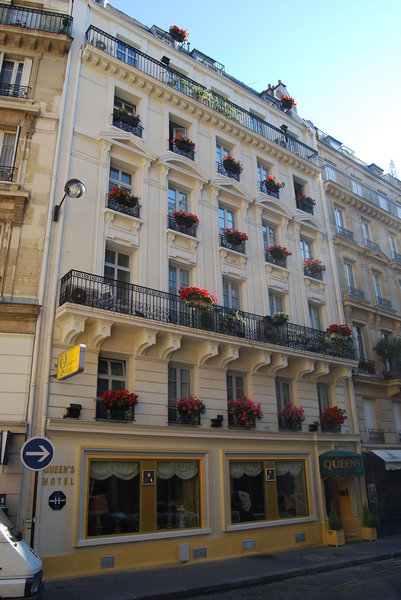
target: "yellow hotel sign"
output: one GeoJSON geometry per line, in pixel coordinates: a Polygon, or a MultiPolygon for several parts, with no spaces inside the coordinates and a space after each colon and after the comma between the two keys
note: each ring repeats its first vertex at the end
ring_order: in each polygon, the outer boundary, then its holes
{"type": "Polygon", "coordinates": [[[63,380],[80,373],[84,370],[86,345],[80,344],[62,353],[58,356],[57,377],[58,380],[63,380]]]}

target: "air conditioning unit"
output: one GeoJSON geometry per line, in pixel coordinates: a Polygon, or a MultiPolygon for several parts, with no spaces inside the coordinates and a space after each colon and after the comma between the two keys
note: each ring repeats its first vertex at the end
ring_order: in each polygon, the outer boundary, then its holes
{"type": "Polygon", "coordinates": [[[105,49],[106,51],[106,45],[104,41],[99,39],[94,41],[94,45],[99,49],[104,51],[105,49]]]}

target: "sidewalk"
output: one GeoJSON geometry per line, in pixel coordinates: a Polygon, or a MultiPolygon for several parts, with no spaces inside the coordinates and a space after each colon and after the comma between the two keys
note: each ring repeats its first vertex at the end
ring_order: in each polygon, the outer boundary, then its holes
{"type": "Polygon", "coordinates": [[[201,561],[179,566],[110,574],[104,574],[76,579],[54,581],[46,583],[45,600],[87,600],[94,597],[98,600],[170,600],[189,597],[202,593],[221,592],[231,589],[282,580],[293,577],[338,569],[397,557],[401,557],[401,535],[382,538],[371,543],[363,541],[351,542],[342,547],[325,547],[296,549],[282,552],[247,555],[237,558],[215,561],[201,561]]]}

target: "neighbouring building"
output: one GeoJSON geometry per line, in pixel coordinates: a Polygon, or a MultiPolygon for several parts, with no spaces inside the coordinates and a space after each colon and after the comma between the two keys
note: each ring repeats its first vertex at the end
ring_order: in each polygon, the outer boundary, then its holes
{"type": "Polygon", "coordinates": [[[387,174],[374,164],[368,165],[357,159],[352,152],[331,136],[318,131],[318,148],[320,158],[323,162],[323,176],[337,261],[346,322],[353,329],[358,367],[352,372],[366,475],[367,496],[371,512],[379,518],[379,534],[387,535],[401,531],[401,374],[399,356],[383,358],[373,350],[381,338],[400,338],[401,324],[401,204],[401,181],[387,174]]]}
{"type": "MultiPolygon", "coordinates": [[[[26,515],[31,505],[30,498],[26,498],[25,508],[19,505],[22,470],[19,452],[33,421],[35,397],[34,375],[41,349],[38,345],[41,322],[41,306],[44,300],[44,266],[48,257],[49,207],[53,183],[53,162],[56,155],[65,71],[71,39],[70,34],[72,19],[68,14],[68,2],[63,0],[48,0],[44,2],[4,2],[0,4],[0,21],[2,33],[0,43],[0,373],[1,381],[0,400],[1,404],[0,431],[1,466],[0,485],[1,504],[6,507],[11,517],[16,520],[21,510],[26,515]]],[[[27,482],[31,474],[26,473],[27,482]]]]}

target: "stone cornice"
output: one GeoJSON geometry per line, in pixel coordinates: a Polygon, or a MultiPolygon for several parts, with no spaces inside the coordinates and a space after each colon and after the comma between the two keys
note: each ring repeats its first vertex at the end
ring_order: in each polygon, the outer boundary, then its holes
{"type": "Polygon", "coordinates": [[[64,34],[35,30],[22,27],[8,26],[3,24],[0,36],[0,44],[6,47],[7,51],[24,52],[27,50],[33,52],[44,52],[55,53],[61,55],[68,53],[70,47],[73,39],[64,34]]]}

